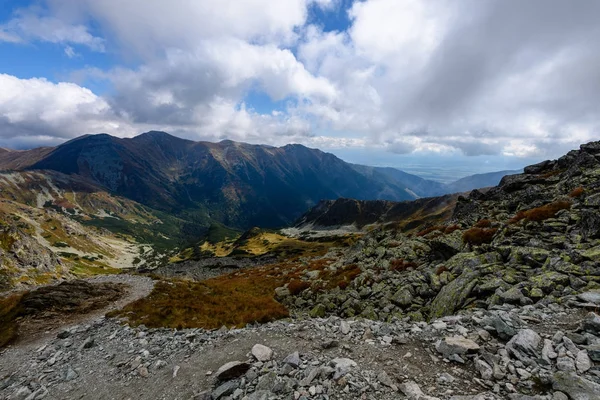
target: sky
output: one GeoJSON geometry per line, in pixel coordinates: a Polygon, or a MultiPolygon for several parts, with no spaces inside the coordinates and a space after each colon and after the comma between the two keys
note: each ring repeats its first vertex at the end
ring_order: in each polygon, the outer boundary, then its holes
{"type": "Polygon", "coordinates": [[[336,154],[347,161],[400,167],[424,174],[447,167],[458,177],[472,173],[519,168],[537,161],[557,157],[587,141],[600,140],[600,1],[590,0],[231,0],[0,0],[0,146],[20,149],[57,144],[84,134],[105,133],[128,138],[149,130],[162,130],[188,139],[216,141],[225,139],[272,145],[299,143],[336,154]]]}

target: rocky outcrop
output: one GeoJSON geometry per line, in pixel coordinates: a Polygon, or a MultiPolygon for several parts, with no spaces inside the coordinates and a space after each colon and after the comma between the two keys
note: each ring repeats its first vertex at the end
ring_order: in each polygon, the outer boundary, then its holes
{"type": "Polygon", "coordinates": [[[55,253],[39,243],[37,239],[26,233],[16,228],[6,225],[4,226],[0,225],[0,292],[11,289],[18,285],[20,277],[25,277],[35,279],[39,279],[39,283],[43,283],[64,277],[70,276],[55,253]]]}
{"type": "MultiPolygon", "coordinates": [[[[312,287],[297,294],[281,296],[281,302],[300,312],[311,310],[319,304],[319,315],[360,316],[384,320],[409,317],[415,320],[439,318],[473,306],[495,307],[504,303],[523,306],[540,303],[551,303],[580,292],[600,288],[600,239],[597,234],[600,224],[600,156],[596,144],[591,142],[557,160],[545,162],[526,168],[523,174],[506,176],[498,186],[485,191],[473,191],[466,197],[459,197],[451,215],[445,220],[436,220],[420,232],[406,235],[402,229],[386,226],[374,230],[341,255],[329,255],[328,276],[343,272],[347,265],[356,265],[361,271],[349,284],[327,291],[318,290],[319,279],[304,278],[312,287]]],[[[336,206],[330,204],[315,221],[321,218],[336,206]]],[[[386,218],[392,214],[393,207],[386,211],[386,218]]]]}

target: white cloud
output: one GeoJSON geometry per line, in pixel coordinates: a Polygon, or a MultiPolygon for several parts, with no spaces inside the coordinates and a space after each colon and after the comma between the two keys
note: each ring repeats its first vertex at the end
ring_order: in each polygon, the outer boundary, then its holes
{"type": "Polygon", "coordinates": [[[103,52],[105,49],[104,39],[95,36],[90,33],[85,25],[81,24],[73,24],[55,17],[42,15],[40,9],[36,8],[19,10],[14,18],[5,23],[0,26],[0,41],[6,41],[16,43],[22,42],[39,41],[61,44],[73,44],[86,46],[95,51],[103,52]]]}
{"type": "Polygon", "coordinates": [[[16,139],[31,136],[48,136],[65,139],[71,138],[86,133],[108,132],[117,133],[126,126],[113,115],[108,103],[87,89],[71,83],[54,83],[42,78],[22,79],[6,74],[0,74],[0,127],[0,137],[5,140],[16,139]]]}
{"type": "Polygon", "coordinates": [[[68,46],[67,45],[64,49],[64,52],[67,57],[72,58],[77,57],[78,55],[73,48],[74,47],[68,46]]]}
{"type": "MultiPolygon", "coordinates": [[[[356,1],[348,11],[351,24],[344,32],[323,32],[317,25],[306,25],[311,3],[336,13],[342,2],[335,0],[200,0],[192,2],[185,0],[46,0],[44,12],[31,8],[0,27],[0,41],[40,40],[63,44],[67,56],[75,55],[75,44],[99,50],[109,46],[136,68],[115,67],[97,74],[112,84],[111,94],[101,98],[78,86],[72,89],[69,106],[60,103],[57,116],[36,103],[30,81],[22,94],[35,112],[6,102],[0,109],[0,118],[24,112],[21,126],[30,120],[56,129],[58,120],[72,129],[107,131],[103,124],[123,135],[150,129],[162,129],[193,138],[223,138],[276,144],[294,141],[327,147],[376,147],[402,154],[412,152],[461,152],[467,155],[554,156],[593,138],[600,127],[597,109],[600,90],[600,27],[594,17],[600,12],[600,1],[584,0],[571,4],[560,0],[529,0],[525,2],[463,0],[376,0],[356,1]],[[258,113],[246,97],[250,90],[264,92],[274,101],[286,101],[281,111],[258,113]]],[[[45,83],[48,99],[63,93],[65,84],[45,83]]]]}

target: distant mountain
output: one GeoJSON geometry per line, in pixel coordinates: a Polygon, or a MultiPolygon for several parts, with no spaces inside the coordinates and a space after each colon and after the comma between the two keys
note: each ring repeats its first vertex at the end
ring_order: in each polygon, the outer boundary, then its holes
{"type": "MultiPolygon", "coordinates": [[[[401,201],[442,195],[454,191],[462,191],[464,186],[448,186],[412,175],[393,168],[370,167],[346,163],[332,154],[295,144],[278,147],[240,143],[227,140],[218,143],[196,142],[175,137],[164,132],[151,131],[132,138],[119,138],[104,134],[81,136],[54,148],[48,147],[23,151],[1,150],[0,155],[0,170],[47,170],[75,176],[109,192],[186,221],[191,233],[216,222],[235,228],[245,229],[253,226],[276,227],[288,225],[321,200],[334,200],[340,198],[351,198],[359,200],[378,200],[401,201]]],[[[475,180],[486,186],[492,184],[484,178],[475,180]]]]}
{"type": "Polygon", "coordinates": [[[133,138],[123,139],[104,134],[82,136],[54,148],[0,152],[0,170],[49,170],[78,176],[110,192],[196,224],[208,226],[213,220],[235,228],[247,228],[253,226],[275,227],[289,224],[322,199],[336,199],[342,197],[362,199],[410,200],[429,195],[440,188],[440,184],[396,171],[352,165],[331,154],[297,144],[280,147],[274,147],[224,141],[218,143],[198,142],[181,139],[162,132],[152,131],[133,138]]]}
{"type": "Polygon", "coordinates": [[[495,172],[471,175],[458,180],[445,186],[448,193],[454,193],[471,191],[472,190],[486,187],[490,187],[498,185],[504,176],[509,175],[519,174],[523,172],[523,170],[508,170],[504,171],[495,172]]]}
{"type": "Polygon", "coordinates": [[[367,225],[374,224],[383,224],[391,222],[401,222],[401,228],[407,230],[413,229],[428,223],[433,223],[441,219],[445,219],[450,216],[458,198],[458,194],[425,198],[404,202],[359,200],[342,198],[334,200],[325,200],[320,202],[296,221],[296,226],[303,229],[339,227],[353,225],[358,228],[362,228],[367,225]]]}

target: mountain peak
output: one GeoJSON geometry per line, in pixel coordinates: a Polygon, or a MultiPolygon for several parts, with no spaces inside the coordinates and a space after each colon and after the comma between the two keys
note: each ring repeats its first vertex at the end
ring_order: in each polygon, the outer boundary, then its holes
{"type": "Polygon", "coordinates": [[[172,135],[163,131],[149,131],[134,137],[133,139],[160,140],[186,140],[172,135]]]}

